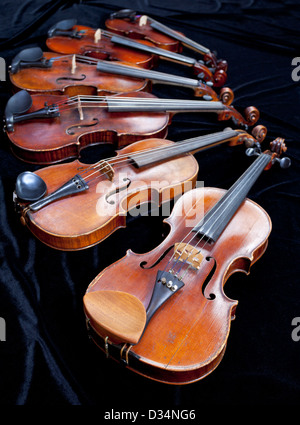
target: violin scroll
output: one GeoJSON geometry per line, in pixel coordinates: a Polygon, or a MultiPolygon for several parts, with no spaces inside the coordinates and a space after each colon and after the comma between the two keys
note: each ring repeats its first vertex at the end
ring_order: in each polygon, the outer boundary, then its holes
{"type": "Polygon", "coordinates": [[[222,69],[218,69],[220,70],[216,70],[216,72],[214,74],[214,86],[216,87],[220,87],[224,86],[225,83],[227,79],[227,75],[225,71],[222,69]]]}
{"type": "Polygon", "coordinates": [[[223,104],[227,105],[228,107],[233,102],[234,98],[234,94],[232,90],[230,88],[226,87],[221,89],[219,97],[223,104]]]}
{"type": "Polygon", "coordinates": [[[259,143],[262,143],[264,140],[267,134],[267,129],[266,127],[262,125],[257,125],[259,126],[254,127],[252,131],[252,134],[256,139],[259,143]]]}
{"type": "Polygon", "coordinates": [[[253,124],[249,124],[251,125],[255,124],[258,120],[260,116],[258,109],[252,106],[245,108],[245,117],[248,122],[253,124]]]}
{"type": "Polygon", "coordinates": [[[256,146],[259,151],[260,149],[260,145],[261,143],[264,139],[267,133],[267,131],[266,127],[265,127],[261,125],[254,127],[254,128],[251,133],[253,133],[251,135],[245,131],[243,130],[238,130],[238,134],[228,145],[233,146],[239,144],[243,144],[246,146],[247,150],[246,152],[249,157],[249,152],[253,150],[254,152],[256,146]]]}

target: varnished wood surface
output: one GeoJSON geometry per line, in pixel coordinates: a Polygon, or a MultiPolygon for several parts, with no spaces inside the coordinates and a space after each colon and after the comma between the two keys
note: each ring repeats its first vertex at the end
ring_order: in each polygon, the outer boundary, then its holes
{"type": "MultiPolygon", "coordinates": [[[[149,91],[147,83],[145,80],[103,73],[96,70],[96,64],[90,65],[77,61],[75,72],[72,74],[72,57],[66,54],[66,56],[54,61],[52,67],[47,69],[39,68],[28,68],[22,69],[15,74],[10,74],[10,80],[16,90],[25,89],[31,94],[43,92],[49,94],[64,94],[71,96],[81,94],[112,94],[144,90],[149,91]]],[[[45,59],[55,58],[59,56],[56,52],[44,52],[45,59]]]]}
{"type": "MultiPolygon", "coordinates": [[[[159,204],[166,202],[185,191],[185,186],[191,189],[190,183],[195,186],[198,170],[198,164],[194,157],[190,154],[138,169],[126,161],[116,165],[114,178],[112,182],[103,176],[90,184],[87,191],[55,201],[35,212],[28,210],[25,216],[26,224],[35,235],[46,244],[54,248],[65,250],[78,250],[97,244],[119,228],[126,226],[126,215],[128,210],[136,208],[150,200],[159,204]],[[127,179],[131,182],[126,191],[127,179]]],[[[54,165],[41,169],[36,172],[45,181],[49,195],[78,173],[90,166],[86,164],[82,164],[77,160],[70,163],[54,165]]],[[[132,144],[119,151],[117,155],[125,155],[144,150],[166,145],[174,145],[172,141],[160,139],[147,139],[132,144]]]]}
{"type": "MultiPolygon", "coordinates": [[[[82,149],[88,146],[100,144],[111,144],[117,149],[139,140],[151,137],[157,137],[162,138],[166,137],[170,120],[170,115],[163,112],[150,113],[146,112],[108,112],[107,105],[104,101],[102,107],[82,107],[83,119],[81,120],[78,108],[74,107],[70,109],[63,105],[59,116],[54,118],[41,118],[14,123],[14,131],[7,133],[10,140],[12,149],[17,157],[28,162],[43,164],[55,163],[71,158],[80,158],[80,153],[82,149]]],[[[68,96],[38,94],[32,96],[33,104],[28,113],[44,108],[45,101],[48,105],[57,104],[63,100],[68,101],[68,96]]],[[[118,95],[122,97],[155,98],[152,94],[144,92],[133,92],[118,95]]]]}
{"type": "MultiPolygon", "coordinates": [[[[247,199],[243,203],[215,244],[206,244],[202,241],[199,245],[205,260],[198,271],[189,269],[183,280],[185,285],[164,304],[153,316],[139,342],[128,350],[128,367],[138,373],[159,381],[177,384],[183,384],[201,379],[213,370],[221,360],[225,350],[230,331],[231,321],[234,317],[238,301],[229,299],[224,291],[224,285],[229,276],[238,271],[249,273],[250,268],[265,251],[272,224],[267,213],[255,203],[247,199]],[[203,283],[213,268],[214,260],[216,268],[203,294],[203,283]]],[[[200,188],[188,192],[177,201],[171,215],[166,221],[170,226],[170,232],[164,241],[156,248],[145,254],[136,254],[129,250],[126,256],[99,273],[89,286],[86,293],[109,290],[124,291],[138,298],[146,309],[150,300],[158,270],[164,270],[172,254],[172,246],[183,239],[195,225],[194,219],[199,220],[210,207],[216,203],[224,193],[222,189],[208,188],[200,188]],[[186,222],[186,212],[190,222],[186,222]]],[[[89,321],[89,325],[94,328],[93,318],[86,307],[85,312],[89,321]]],[[[111,344],[111,354],[118,351],[111,344]]],[[[192,238],[191,244],[197,243],[197,238],[192,238]]],[[[110,343],[114,343],[113,336],[109,335],[110,343]]],[[[104,338],[108,335],[100,335],[104,338]]]]}

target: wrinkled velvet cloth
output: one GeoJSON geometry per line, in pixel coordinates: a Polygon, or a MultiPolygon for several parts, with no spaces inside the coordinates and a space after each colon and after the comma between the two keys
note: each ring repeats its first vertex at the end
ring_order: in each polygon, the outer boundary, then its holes
{"type": "MultiPolygon", "coordinates": [[[[300,381],[299,362],[300,342],[292,339],[293,319],[300,316],[299,253],[299,150],[299,126],[300,86],[292,77],[292,59],[299,55],[300,36],[299,25],[300,10],[296,1],[245,1],[237,3],[225,1],[138,1],[116,0],[105,3],[94,1],[73,2],[25,0],[5,0],[1,2],[0,50],[7,63],[22,49],[33,46],[47,50],[45,43],[47,30],[59,20],[75,17],[80,24],[95,28],[102,27],[111,12],[127,7],[149,15],[217,52],[219,57],[229,61],[227,84],[235,93],[234,105],[241,111],[248,106],[256,106],[262,115],[258,123],[268,128],[264,149],[276,137],[285,138],[292,166],[285,171],[277,165],[264,172],[248,195],[268,212],[273,226],[266,253],[252,268],[248,276],[241,273],[234,274],[225,285],[225,294],[239,302],[231,329],[224,358],[215,371],[199,382],[182,387],[170,386],[149,380],[133,373],[108,358],[92,344],[87,335],[82,299],[88,285],[100,271],[123,256],[129,248],[140,253],[149,251],[163,240],[162,216],[128,217],[127,227],[118,231],[97,246],[78,252],[63,252],[52,249],[41,243],[21,224],[13,206],[12,197],[17,175],[25,170],[33,171],[41,167],[20,161],[11,153],[8,138],[2,132],[0,150],[1,171],[0,190],[1,239],[0,300],[0,315],[6,323],[6,341],[0,341],[0,405],[59,406],[78,405],[99,407],[99,421],[108,405],[120,410],[126,404],[126,408],[183,407],[197,408],[222,405],[297,405],[300,398],[300,381]]],[[[253,160],[245,155],[244,147],[221,146],[195,155],[200,167],[198,180],[210,187],[229,188],[253,160]]],[[[228,126],[235,127],[232,122],[217,121],[216,114],[176,114],[167,134],[170,140],[176,141],[218,131],[228,126]]],[[[178,87],[155,85],[152,92],[161,98],[192,98],[192,92],[178,87]]],[[[188,68],[161,60],[157,70],[190,77],[188,68]]],[[[101,145],[82,152],[82,162],[95,162],[106,152],[101,145]]],[[[12,93],[10,83],[1,81],[1,114],[12,93]]],[[[185,55],[195,57],[196,53],[185,49],[185,55]]]]}

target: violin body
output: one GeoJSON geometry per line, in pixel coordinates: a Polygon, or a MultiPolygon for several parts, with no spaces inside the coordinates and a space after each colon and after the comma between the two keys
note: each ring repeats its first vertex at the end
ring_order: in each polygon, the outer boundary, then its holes
{"type": "MultiPolygon", "coordinates": [[[[14,87],[15,91],[23,89],[26,90],[31,94],[44,93],[57,95],[64,94],[70,96],[84,94],[103,95],[107,94],[126,93],[134,91],[151,91],[149,84],[146,80],[118,75],[109,74],[100,72],[94,64],[81,63],[80,61],[76,61],[76,67],[73,71],[72,56],[67,55],[55,60],[50,68],[27,68],[21,69],[14,74],[10,73],[10,80],[14,87]]],[[[57,54],[52,52],[44,52],[43,56],[47,60],[57,57],[57,54]]]]}
{"type": "Polygon", "coordinates": [[[231,320],[235,318],[235,312],[238,301],[227,298],[223,288],[225,283],[232,274],[239,271],[248,274],[252,265],[260,258],[266,249],[271,226],[270,218],[264,210],[255,203],[247,199],[243,203],[215,244],[210,244],[195,238],[188,243],[193,247],[197,242],[203,258],[199,268],[183,266],[182,271],[184,285],[175,293],[153,314],[139,340],[135,340],[128,330],[127,342],[118,335],[117,328],[124,334],[123,324],[132,311],[137,314],[131,306],[139,303],[145,311],[150,302],[158,272],[172,266],[171,259],[174,254],[174,246],[188,236],[194,226],[221,197],[226,191],[214,188],[198,188],[185,193],[175,204],[171,215],[165,222],[169,227],[169,234],[162,243],[151,251],[144,254],[135,254],[130,249],[124,257],[101,272],[89,285],[83,300],[88,329],[93,340],[109,356],[125,364],[127,368],[148,378],[170,384],[187,384],[201,379],[214,370],[220,362],[224,354],[229,336],[231,320]],[[101,310],[105,312],[105,320],[101,316],[101,310]],[[125,312],[122,305],[123,300],[126,306],[125,312]]]}
{"type": "Polygon", "coordinates": [[[168,36],[157,31],[150,26],[148,22],[141,27],[136,20],[122,19],[115,18],[111,19],[112,18],[105,20],[105,26],[111,31],[123,36],[127,36],[133,39],[139,39],[137,40],[145,39],[156,45],[158,47],[170,51],[178,53],[182,53],[182,47],[181,43],[177,40],[175,40],[168,36]]]}
{"type": "MultiPolygon", "coordinates": [[[[164,138],[167,134],[169,124],[171,119],[168,113],[160,112],[109,112],[104,100],[102,107],[82,106],[83,119],[80,119],[78,107],[62,109],[58,117],[52,118],[40,118],[14,123],[14,131],[7,133],[13,153],[19,158],[27,162],[42,164],[56,163],[71,158],[80,158],[81,150],[91,145],[104,144],[111,144],[118,149],[141,139],[152,137],[164,138]]],[[[45,102],[49,105],[68,100],[68,96],[37,94],[32,96],[32,106],[28,112],[32,112],[43,108],[45,102]]],[[[135,92],[119,95],[123,97],[155,98],[154,95],[144,92],[135,92]]]]}
{"type": "MultiPolygon", "coordinates": [[[[117,45],[110,41],[110,38],[102,34],[100,40],[96,42],[94,38],[95,31],[91,28],[84,26],[76,25],[71,29],[78,31],[86,31],[86,33],[79,39],[57,35],[47,38],[46,43],[47,47],[52,51],[64,54],[78,54],[90,56],[98,59],[105,60],[121,61],[136,65],[146,69],[150,69],[155,66],[156,59],[154,55],[117,45]]],[[[152,45],[152,43],[145,41],[141,41],[145,44],[152,45]]]]}
{"type": "MultiPolygon", "coordinates": [[[[22,210],[21,220],[39,240],[54,248],[64,250],[79,250],[97,244],[119,228],[126,227],[126,215],[129,210],[153,200],[159,204],[167,202],[183,192],[186,184],[190,189],[195,186],[198,170],[197,161],[192,155],[188,154],[144,168],[136,168],[127,161],[121,162],[115,169],[115,174],[112,181],[101,175],[91,183],[86,191],[54,201],[37,211],[33,211],[20,204],[18,208],[22,210]]],[[[43,179],[47,187],[47,195],[52,193],[79,172],[87,170],[90,166],[77,161],[46,167],[35,172],[43,179]]],[[[172,141],[161,139],[147,139],[132,144],[120,150],[117,155],[123,155],[168,145],[175,145],[172,141]]]]}

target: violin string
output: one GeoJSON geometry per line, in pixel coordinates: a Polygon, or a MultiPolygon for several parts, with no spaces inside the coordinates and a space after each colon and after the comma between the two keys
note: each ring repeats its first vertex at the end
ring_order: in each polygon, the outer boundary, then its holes
{"type": "Polygon", "coordinates": [[[204,106],[208,108],[212,105],[215,109],[215,104],[221,102],[207,101],[196,100],[174,99],[166,99],[151,97],[141,97],[121,96],[118,94],[113,94],[115,95],[105,96],[79,95],[73,96],[66,100],[62,100],[55,103],[55,105],[69,104],[76,103],[76,101],[92,101],[96,103],[100,103],[104,100],[115,102],[117,102],[120,100],[124,101],[128,101],[128,103],[139,103],[162,104],[166,103],[175,104],[179,102],[185,105],[191,105],[204,106]]]}
{"type": "MultiPolygon", "coordinates": [[[[228,209],[238,196],[244,188],[247,183],[245,180],[245,175],[249,174],[249,169],[247,169],[235,184],[237,184],[238,190],[234,190],[234,196],[222,211],[223,213],[228,209]]],[[[250,170],[252,175],[255,175],[257,171],[260,167],[264,160],[264,156],[261,154],[259,160],[256,160],[253,164],[250,170]]],[[[207,232],[208,234],[216,224],[218,220],[213,221],[212,220],[219,211],[223,206],[221,203],[219,205],[212,215],[208,220],[208,224],[211,220],[212,221],[207,232]]],[[[196,249],[205,237],[204,233],[198,241],[193,247],[196,249]]],[[[182,280],[190,268],[192,264],[189,264],[183,275],[179,278],[182,280]]],[[[209,237],[201,248],[199,252],[200,253],[210,241],[209,237]]],[[[195,233],[192,237],[188,242],[189,245],[196,236],[197,236],[198,232],[195,233]]],[[[190,253],[185,261],[187,263],[189,258],[192,253],[190,253]]],[[[182,264],[179,271],[175,274],[179,275],[178,274],[184,265],[182,264]]],[[[192,231],[188,233],[190,234],[192,232],[192,231]]]]}
{"type": "MultiPolygon", "coordinates": [[[[104,161],[110,165],[119,164],[128,161],[129,157],[132,159],[137,158],[143,156],[143,159],[148,159],[154,154],[158,154],[162,151],[167,152],[178,149],[178,147],[186,146],[190,144],[190,143],[198,140],[200,136],[193,138],[180,142],[171,145],[167,145],[152,149],[150,148],[142,149],[139,151],[131,153],[130,152],[119,156],[101,160],[91,166],[86,170],[79,174],[81,176],[89,170],[92,169],[96,170],[89,175],[84,178],[87,179],[96,173],[102,171],[100,170],[105,169],[105,165],[99,170],[95,168],[104,161]]],[[[215,133],[204,136],[207,142],[207,148],[215,139],[216,135],[215,133]]],[[[224,140],[227,140],[225,134],[224,135],[224,140]]]]}

